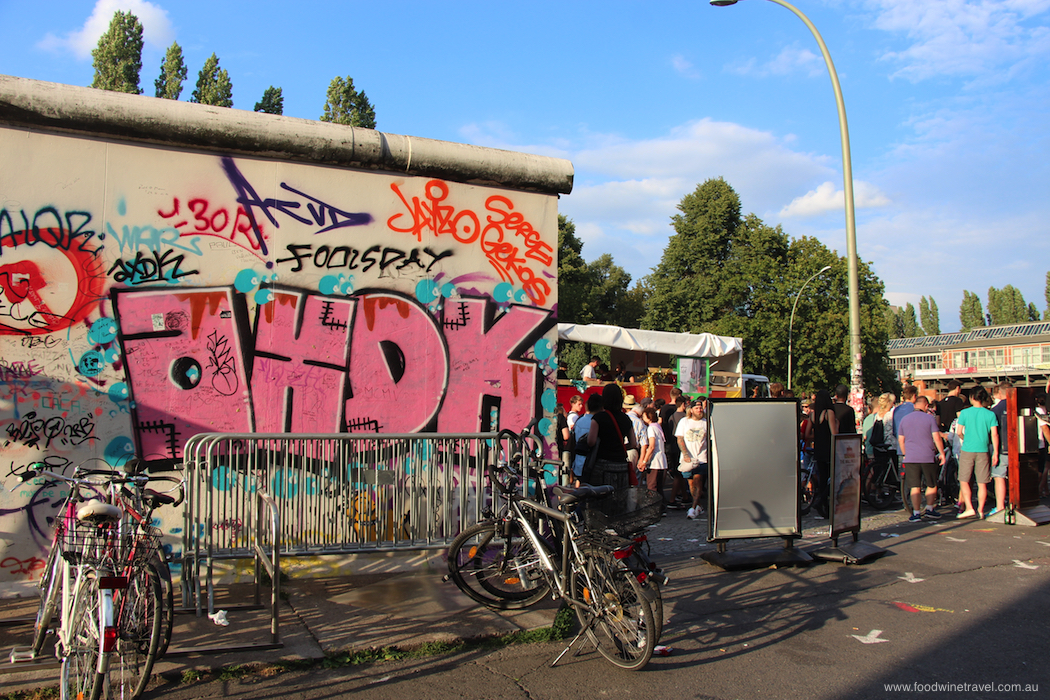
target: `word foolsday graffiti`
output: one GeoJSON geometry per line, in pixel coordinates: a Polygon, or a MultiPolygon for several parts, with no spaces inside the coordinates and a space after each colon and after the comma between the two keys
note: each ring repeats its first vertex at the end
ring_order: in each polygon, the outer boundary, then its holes
{"type": "Polygon", "coordinates": [[[0,203],[0,443],[0,531],[26,535],[27,544],[4,542],[0,582],[38,577],[41,552],[64,489],[40,479],[21,481],[29,464],[42,459],[61,472],[94,458],[117,464],[137,453],[158,469],[181,461],[185,441],[200,432],[469,432],[525,425],[540,409],[554,409],[555,208],[553,197],[418,178],[166,152],[169,168],[158,168],[144,148],[120,145],[111,147],[144,164],[121,175],[100,176],[99,190],[83,190],[69,202],[55,182],[5,182],[0,203]]]}

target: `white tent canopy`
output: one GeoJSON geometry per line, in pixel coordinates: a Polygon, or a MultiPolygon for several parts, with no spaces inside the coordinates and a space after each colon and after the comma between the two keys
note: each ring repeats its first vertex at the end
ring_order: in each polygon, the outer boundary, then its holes
{"type": "Polygon", "coordinates": [[[696,334],[634,329],[598,324],[581,325],[577,324],[558,324],[558,340],[582,342],[630,350],[665,354],[683,357],[721,358],[728,360],[726,369],[739,373],[742,367],[742,342],[740,338],[718,336],[708,333],[696,334]]]}

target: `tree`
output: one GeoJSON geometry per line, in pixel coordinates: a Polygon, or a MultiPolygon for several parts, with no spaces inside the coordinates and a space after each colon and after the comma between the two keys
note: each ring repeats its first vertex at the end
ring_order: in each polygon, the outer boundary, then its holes
{"type": "Polygon", "coordinates": [[[962,331],[968,331],[976,328],[985,326],[985,317],[981,301],[978,295],[964,289],[962,302],[960,306],[959,316],[962,331]]]}
{"type": "Polygon", "coordinates": [[[372,129],[376,128],[375,112],[364,91],[358,92],[355,88],[351,76],[345,78],[337,77],[332,80],[327,91],[326,102],[324,106],[324,112],[320,118],[321,121],[341,124],[372,129]]]}
{"type": "Polygon", "coordinates": [[[900,310],[895,307],[891,307],[887,306],[884,316],[886,326],[889,338],[901,338],[905,337],[903,327],[902,318],[900,314],[900,310]]]}
{"type": "Polygon", "coordinates": [[[1040,320],[1040,315],[1036,306],[1033,301],[1032,303],[1029,303],[1028,310],[1028,321],[1031,322],[1040,320]]]}
{"type": "Polygon", "coordinates": [[[900,312],[903,337],[907,338],[918,337],[924,335],[916,316],[916,311],[913,305],[909,301],[900,312]]]}
{"type": "Polygon", "coordinates": [[[992,319],[990,325],[1006,325],[1026,322],[1029,316],[1028,306],[1019,290],[1009,284],[1000,290],[990,286],[988,293],[988,301],[987,310],[992,319]]]}
{"type": "Polygon", "coordinates": [[[1050,271],[1048,271],[1046,275],[1046,280],[1044,293],[1046,304],[1046,308],[1043,316],[1043,320],[1050,320],[1050,271]]]}
{"type": "Polygon", "coordinates": [[[141,67],[141,56],[143,44],[143,28],[137,17],[130,12],[116,11],[106,33],[101,36],[97,45],[92,51],[94,77],[91,87],[99,89],[136,94],[143,93],[139,85],[141,67]]]}
{"type": "Polygon", "coordinates": [[[928,300],[924,295],[920,301],[920,306],[919,313],[923,334],[929,336],[940,335],[939,322],[939,313],[937,305],[932,296],[928,300]]]}
{"type": "Polygon", "coordinates": [[[214,52],[205,62],[199,74],[195,89],[192,95],[191,102],[222,107],[233,107],[232,92],[232,84],[226,70],[219,67],[219,60],[214,52]]]}
{"type": "Polygon", "coordinates": [[[160,75],[155,82],[155,96],[159,98],[177,100],[181,94],[184,82],[188,74],[183,58],[182,49],[176,41],[167,50],[161,69],[160,75]]]}
{"type": "Polygon", "coordinates": [[[254,111],[278,115],[283,115],[283,101],[282,88],[271,86],[265,90],[260,101],[255,104],[254,111]]]}
{"type": "MultiPolygon", "coordinates": [[[[649,300],[642,322],[644,328],[684,332],[706,332],[743,338],[745,370],[786,381],[788,328],[792,306],[804,283],[826,264],[833,269],[814,280],[799,299],[792,329],[793,388],[833,386],[840,382],[849,383],[848,285],[846,261],[813,238],[790,240],[780,227],[769,227],[754,215],[742,216],[740,201],[734,190],[723,179],[711,179],[683,198],[672,221],[675,229],[659,264],[648,278],[649,300]]],[[[894,384],[893,374],[888,367],[886,344],[888,337],[882,285],[866,264],[859,263],[861,324],[865,386],[874,391],[894,384]]]]}

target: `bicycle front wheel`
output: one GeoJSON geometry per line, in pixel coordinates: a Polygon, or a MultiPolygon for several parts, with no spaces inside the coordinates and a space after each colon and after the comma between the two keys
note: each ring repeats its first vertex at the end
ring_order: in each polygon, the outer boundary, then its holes
{"type": "Polygon", "coordinates": [[[34,631],[34,639],[32,647],[32,654],[34,658],[42,651],[50,624],[58,607],[61,596],[62,561],[59,555],[60,546],[56,540],[52,545],[39,585],[40,603],[37,613],[34,631]]]}
{"type": "Polygon", "coordinates": [[[60,632],[61,680],[62,697],[80,700],[98,700],[105,685],[105,674],[98,671],[101,642],[102,612],[104,607],[103,593],[98,586],[98,574],[92,567],[85,565],[73,594],[73,600],[67,618],[63,619],[60,632]]]}
{"type": "Polygon", "coordinates": [[[119,700],[132,700],[140,696],[148,684],[161,642],[162,632],[162,587],[160,576],[151,562],[134,566],[126,589],[114,591],[114,614],[116,619],[117,637],[116,653],[108,673],[109,697],[119,700]]]}
{"type": "Polygon", "coordinates": [[[477,524],[461,532],[449,547],[448,566],[451,579],[466,595],[485,606],[495,609],[519,609],[531,606],[543,598],[551,588],[543,571],[540,559],[529,539],[522,535],[517,525],[494,521],[477,524]]]}
{"type": "Polygon", "coordinates": [[[656,641],[655,623],[651,607],[643,590],[633,574],[618,565],[607,555],[583,553],[581,566],[574,567],[570,583],[573,597],[577,601],[576,612],[590,639],[602,656],[615,665],[626,670],[640,670],[651,660],[656,641]]]}

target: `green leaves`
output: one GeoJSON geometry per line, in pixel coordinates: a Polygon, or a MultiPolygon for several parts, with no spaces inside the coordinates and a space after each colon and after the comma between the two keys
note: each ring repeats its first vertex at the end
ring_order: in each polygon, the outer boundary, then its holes
{"type": "Polygon", "coordinates": [[[100,37],[98,44],[92,52],[93,64],[95,72],[91,87],[99,89],[136,94],[143,93],[139,85],[141,66],[141,55],[143,44],[143,28],[137,17],[129,12],[117,11],[114,15],[107,32],[100,37]]]}
{"type": "Polygon", "coordinates": [[[166,52],[165,58],[162,64],[160,76],[155,80],[155,96],[159,98],[177,100],[181,94],[184,82],[188,74],[183,58],[182,50],[177,42],[173,42],[166,52]]]}
{"type": "Polygon", "coordinates": [[[255,104],[254,111],[278,115],[283,115],[283,97],[281,88],[276,88],[272,85],[265,90],[261,100],[255,104]]]}
{"type": "Polygon", "coordinates": [[[233,107],[232,92],[232,84],[226,70],[219,67],[219,60],[214,52],[206,61],[199,74],[198,80],[190,101],[202,104],[224,107],[233,107]]]}
{"type": "Polygon", "coordinates": [[[355,88],[351,76],[345,78],[339,77],[334,78],[329,86],[324,111],[320,118],[322,121],[372,129],[376,128],[375,112],[364,91],[358,92],[355,88]]]}

